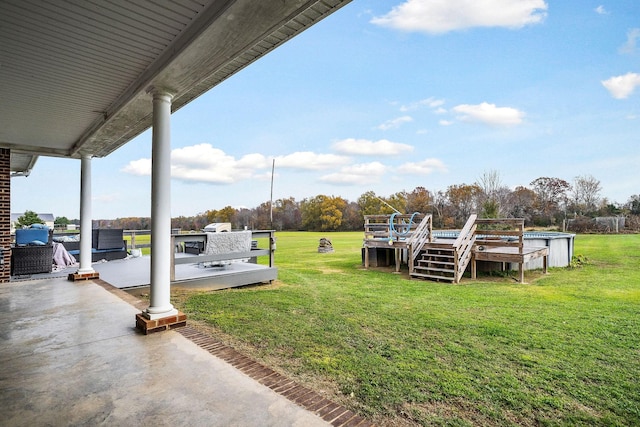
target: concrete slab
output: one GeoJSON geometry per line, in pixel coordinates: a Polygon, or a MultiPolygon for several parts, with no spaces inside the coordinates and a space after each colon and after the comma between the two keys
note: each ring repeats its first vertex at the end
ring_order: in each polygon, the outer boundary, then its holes
{"type": "Polygon", "coordinates": [[[62,278],[8,283],[0,286],[0,410],[3,426],[61,425],[222,426],[325,426],[329,424],[317,415],[297,405],[214,356],[176,331],[170,331],[144,336],[134,329],[134,317],[139,310],[92,281],[72,282],[62,278]]]}

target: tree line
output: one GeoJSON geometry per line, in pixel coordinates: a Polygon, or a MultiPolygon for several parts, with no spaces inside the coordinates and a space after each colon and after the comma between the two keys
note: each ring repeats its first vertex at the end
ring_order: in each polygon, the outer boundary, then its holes
{"type": "MultiPolygon", "coordinates": [[[[386,196],[378,195],[371,191],[364,192],[356,201],[350,201],[338,196],[319,195],[298,201],[291,197],[265,202],[252,209],[238,209],[228,206],[218,210],[211,210],[192,216],[180,216],[172,219],[172,228],[184,231],[192,230],[199,231],[209,223],[220,222],[230,222],[233,228],[315,231],[356,231],[363,230],[364,215],[419,212],[432,215],[434,228],[447,229],[461,228],[472,213],[482,218],[524,218],[526,226],[561,227],[565,219],[586,219],[601,216],[627,216],[627,227],[637,228],[640,216],[640,194],[632,195],[625,204],[618,204],[601,197],[601,182],[590,175],[576,177],[571,183],[557,177],[539,177],[526,186],[518,186],[513,190],[502,184],[498,171],[485,172],[474,184],[462,184],[450,185],[445,191],[432,191],[424,187],[417,187],[410,191],[402,191],[386,196]]],[[[150,229],[150,218],[131,217],[112,220],[95,220],[93,227],[108,227],[130,229],[150,229]]]]}

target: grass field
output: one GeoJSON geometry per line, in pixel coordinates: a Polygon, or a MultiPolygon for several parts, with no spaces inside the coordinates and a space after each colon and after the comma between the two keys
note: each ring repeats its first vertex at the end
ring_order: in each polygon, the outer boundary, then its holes
{"type": "Polygon", "coordinates": [[[551,269],[549,274],[527,273],[528,284],[519,284],[509,277],[488,277],[473,281],[466,279],[458,285],[411,280],[404,274],[362,269],[360,254],[362,233],[281,233],[277,234],[276,264],[279,269],[279,280],[275,284],[184,296],[177,302],[193,321],[204,325],[254,357],[317,390],[328,393],[344,405],[382,425],[640,425],[640,235],[577,236],[575,254],[587,261],[577,268],[551,269]],[[318,238],[330,237],[336,252],[330,254],[317,254],[318,238]]]}

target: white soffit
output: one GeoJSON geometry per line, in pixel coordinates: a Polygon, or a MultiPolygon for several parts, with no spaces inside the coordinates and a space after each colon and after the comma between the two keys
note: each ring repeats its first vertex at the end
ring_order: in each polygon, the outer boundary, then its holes
{"type": "Polygon", "coordinates": [[[25,167],[32,167],[38,155],[79,158],[83,155],[104,157],[151,126],[151,90],[167,90],[174,94],[172,110],[178,109],[281,44],[340,8],[351,0],[164,0],[160,1],[126,0],[97,1],[79,0],[1,0],[0,7],[0,147],[12,149],[12,172],[26,172],[25,167]]]}

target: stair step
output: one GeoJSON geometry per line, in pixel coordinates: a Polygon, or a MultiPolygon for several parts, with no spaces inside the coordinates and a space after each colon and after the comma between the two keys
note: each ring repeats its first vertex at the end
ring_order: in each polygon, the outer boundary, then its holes
{"type": "Polygon", "coordinates": [[[441,252],[426,251],[421,253],[425,255],[435,256],[439,256],[454,257],[455,255],[455,253],[451,251],[439,251],[441,252]]]}
{"type": "Polygon", "coordinates": [[[421,259],[430,258],[438,258],[451,259],[455,259],[455,257],[451,255],[452,256],[440,254],[422,254],[422,255],[421,259]]]}
{"type": "Polygon", "coordinates": [[[433,243],[428,243],[423,246],[424,249],[436,249],[453,250],[453,245],[450,243],[435,243],[431,242],[433,243]]]}
{"type": "Polygon", "coordinates": [[[430,252],[426,252],[422,254],[424,255],[423,256],[442,257],[453,258],[455,257],[454,253],[438,253],[430,252]]]}
{"type": "Polygon", "coordinates": [[[426,274],[416,273],[415,272],[411,274],[412,277],[416,277],[428,279],[438,280],[442,280],[452,282],[454,282],[454,277],[446,277],[426,274]]]}
{"type": "Polygon", "coordinates": [[[440,272],[453,274],[456,272],[452,269],[441,268],[433,267],[422,267],[416,266],[413,271],[418,270],[423,270],[431,272],[440,272]]]}
{"type": "Polygon", "coordinates": [[[433,264],[443,265],[450,266],[455,266],[455,262],[444,261],[434,260],[433,260],[422,259],[418,260],[418,265],[433,264]]]}

